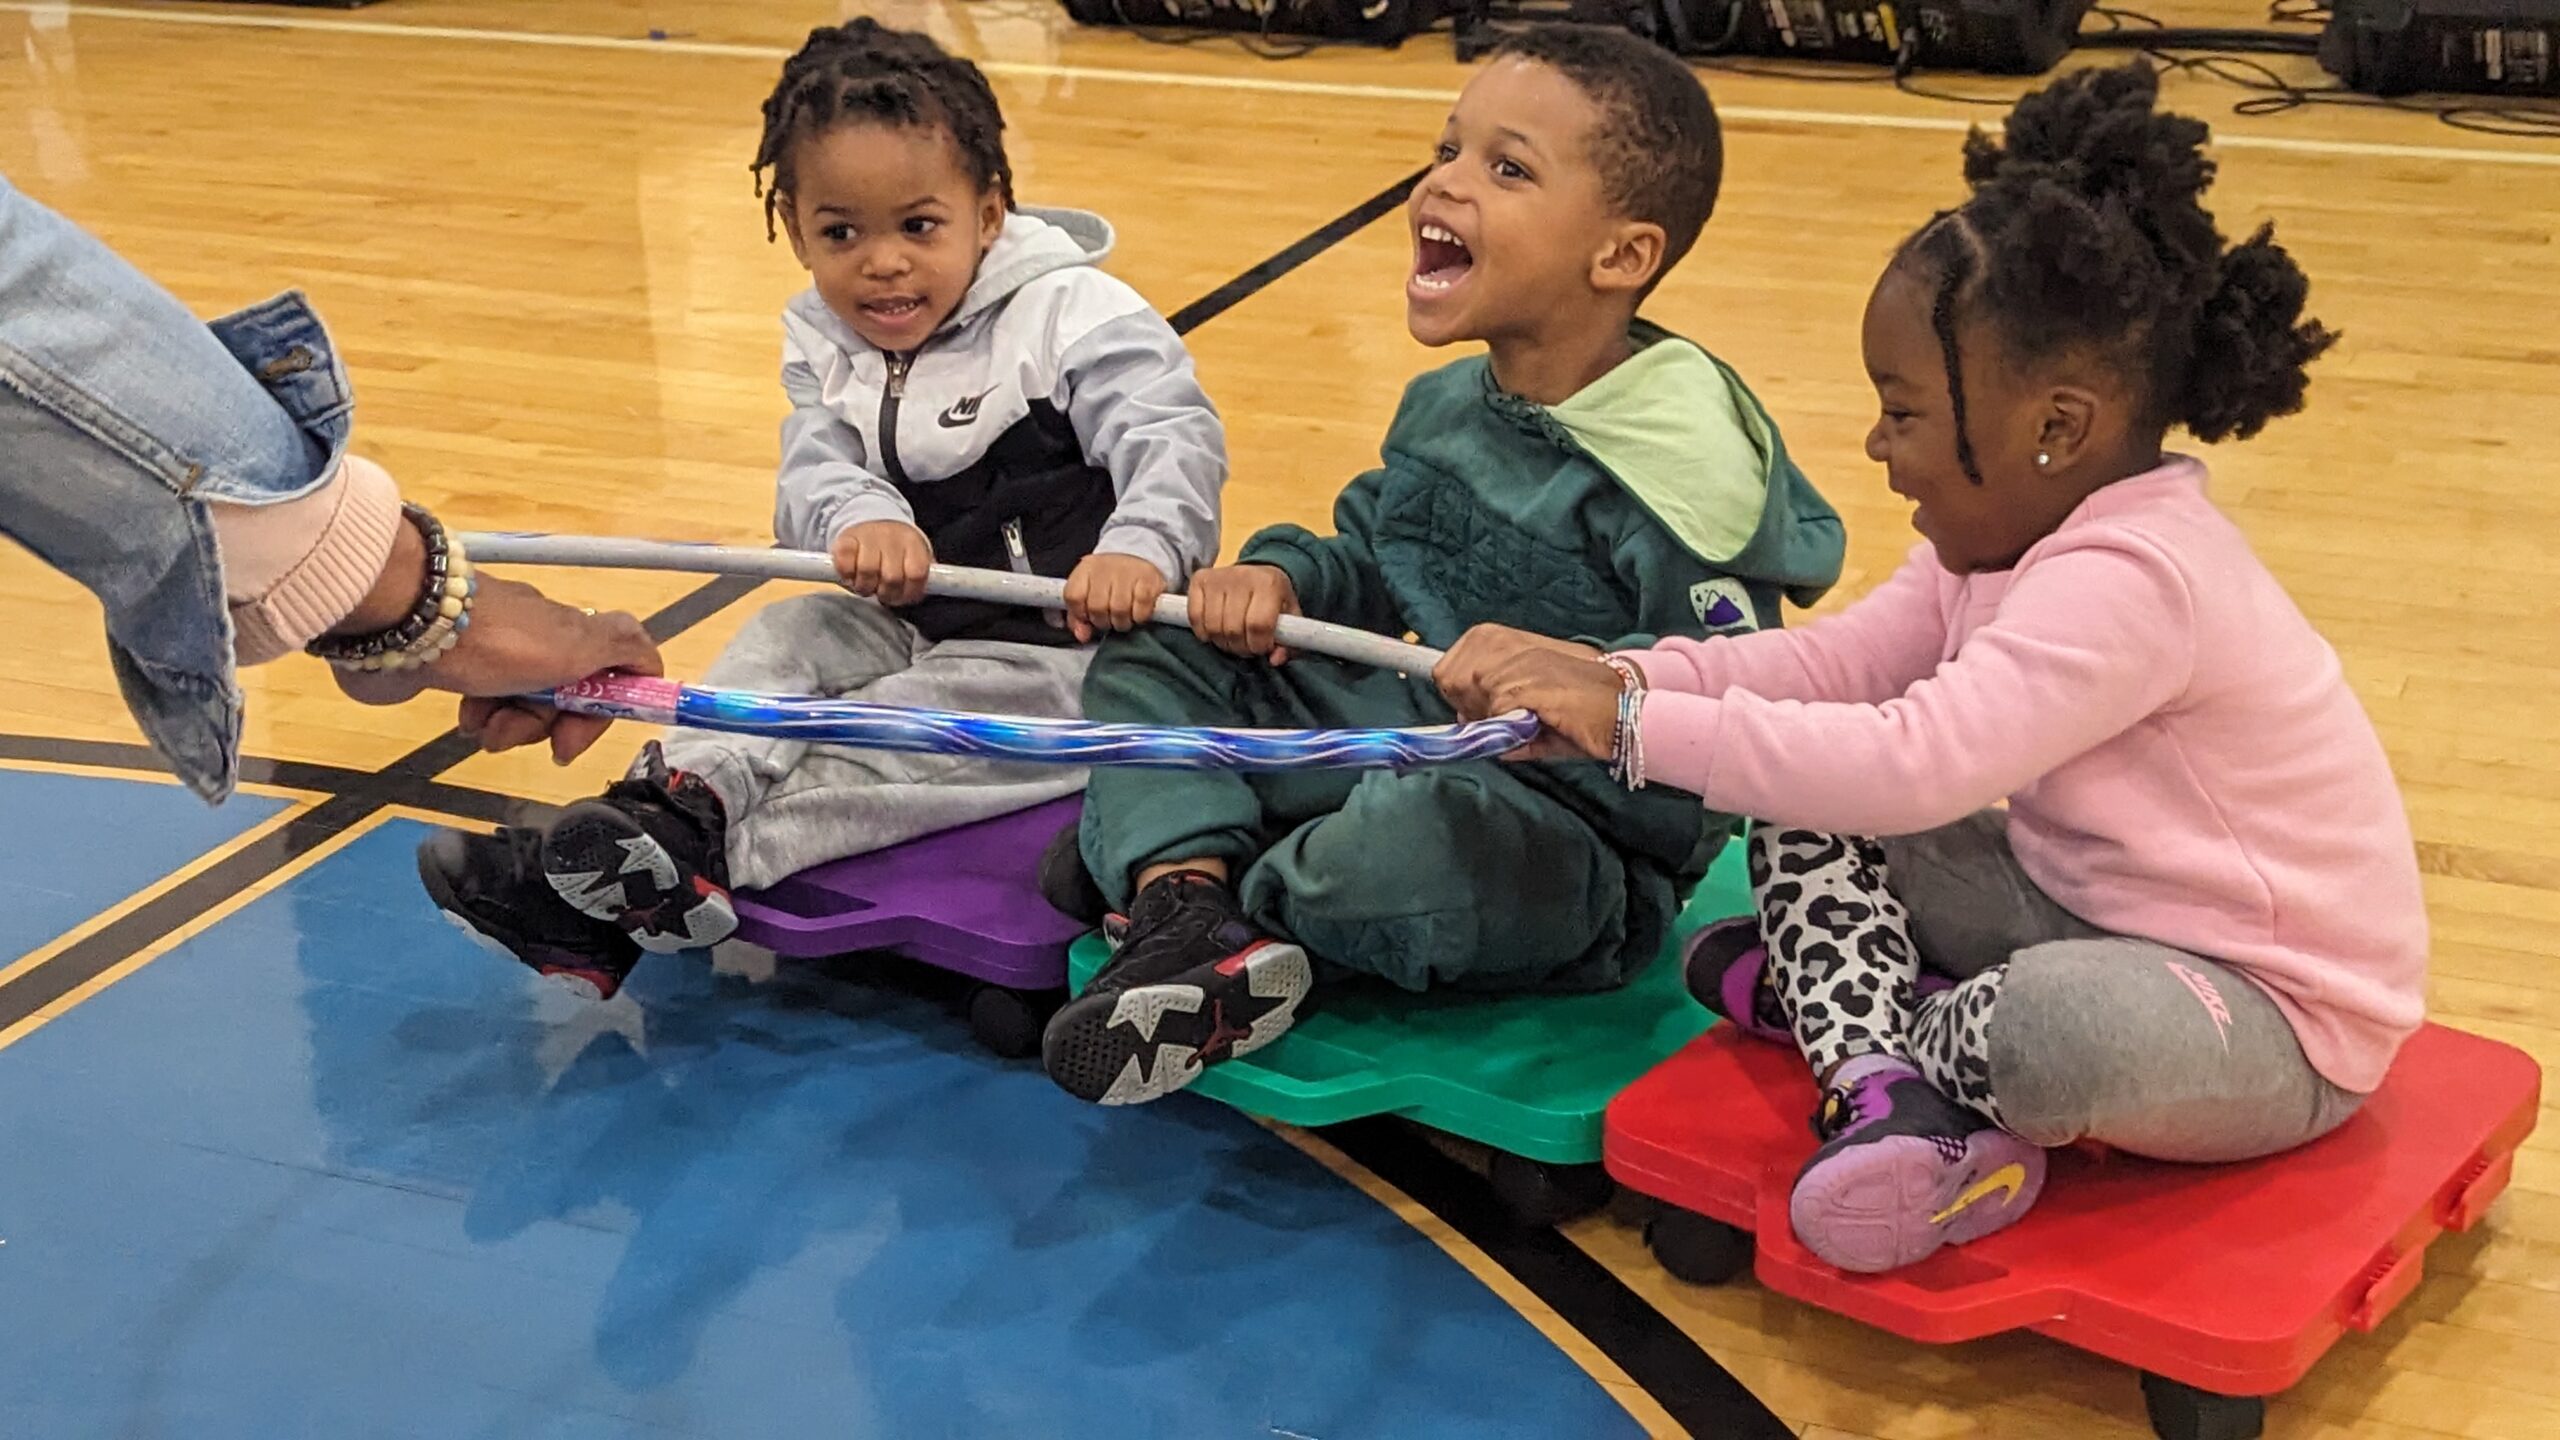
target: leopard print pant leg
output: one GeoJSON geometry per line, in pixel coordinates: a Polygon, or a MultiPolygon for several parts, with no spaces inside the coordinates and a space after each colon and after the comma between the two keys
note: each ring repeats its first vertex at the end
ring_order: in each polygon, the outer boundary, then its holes
{"type": "Polygon", "coordinates": [[[1752,882],[1773,980],[1797,1043],[1819,1076],[1855,1056],[1872,1053],[1904,1054],[1918,966],[1904,908],[1889,890],[1883,853],[1871,840],[1765,827],[1755,831],[1750,852],[1752,882]]]}
{"type": "Polygon", "coordinates": [[[2005,965],[1990,968],[1947,990],[1926,996],[1917,1003],[1911,1025],[1911,1058],[1931,1084],[1942,1093],[2006,1129],[1992,1090],[1988,1030],[2007,969],[2005,965]]]}

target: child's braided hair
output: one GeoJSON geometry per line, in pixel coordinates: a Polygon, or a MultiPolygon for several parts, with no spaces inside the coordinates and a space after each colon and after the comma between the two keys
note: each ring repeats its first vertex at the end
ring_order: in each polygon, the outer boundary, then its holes
{"type": "Polygon", "coordinates": [[[1003,145],[1004,121],[991,88],[977,65],[948,53],[925,34],[892,29],[865,17],[811,31],[801,49],[786,62],[780,82],[763,104],[764,131],[751,168],[764,201],[769,240],[773,237],[779,197],[793,190],[793,151],[798,142],[840,123],[861,122],[907,127],[930,126],[948,133],[980,190],[996,190],[1009,210],[1013,205],[1012,174],[1003,145]]]}
{"type": "Polygon", "coordinates": [[[1973,194],[1962,206],[1935,217],[1905,242],[1894,263],[1935,282],[1932,322],[1945,353],[1960,463],[1977,484],[1981,479],[1966,431],[1958,325],[1968,320],[1989,326],[2012,363],[2029,364],[2065,355],[2086,356],[2133,383],[2147,426],[2181,425],[2202,441],[2252,437],[2271,419],[2297,412],[2304,402],[2308,364],[2333,344],[2335,334],[2303,314],[2309,280],[2264,225],[2240,245],[2228,246],[2201,200],[2216,170],[2202,150],[2209,131],[2199,120],[2156,112],[2158,76],[2146,61],[2076,73],[2020,101],[2006,121],[2004,142],[1975,132],[1965,144],[1965,174],[1973,194]]]}

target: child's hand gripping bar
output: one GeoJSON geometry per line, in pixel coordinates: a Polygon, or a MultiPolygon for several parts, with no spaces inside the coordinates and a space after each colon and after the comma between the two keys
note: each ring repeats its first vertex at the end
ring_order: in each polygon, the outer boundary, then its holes
{"type": "MultiPolygon", "coordinates": [[[[474,562],[728,574],[840,584],[840,579],[827,557],[811,552],[618,538],[511,533],[473,533],[459,537],[474,562]]],[[[1350,627],[1286,615],[1278,621],[1277,642],[1286,648],[1427,677],[1443,656],[1440,651],[1350,627]]],[[[1064,609],[1064,581],[1047,577],[936,564],[929,571],[927,590],[930,595],[1048,610],[1064,609]]],[[[1158,600],[1151,615],[1155,623],[1188,628],[1188,599],[1170,593],[1158,600]]]]}

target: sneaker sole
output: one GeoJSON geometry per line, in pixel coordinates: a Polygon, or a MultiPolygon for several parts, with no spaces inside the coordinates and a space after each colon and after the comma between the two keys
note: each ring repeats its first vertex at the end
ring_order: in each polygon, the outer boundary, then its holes
{"type": "Polygon", "coordinates": [[[579,999],[602,1002],[620,988],[618,982],[610,989],[596,977],[600,972],[582,967],[549,966],[525,956],[499,936],[486,929],[464,909],[442,870],[430,864],[429,847],[435,843],[432,839],[418,851],[417,864],[420,881],[441,917],[472,943],[494,955],[532,971],[538,978],[579,999]]]}
{"type": "Polygon", "coordinates": [[[1080,1099],[1107,1106],[1150,1102],[1190,1085],[1212,1063],[1253,1053],[1285,1035],[1312,986],[1312,967],[1304,951],[1296,945],[1266,940],[1240,957],[1247,993],[1258,999],[1278,1001],[1205,1063],[1200,1052],[1218,1038],[1220,1015],[1200,985],[1167,982],[1079,998],[1058,1012],[1043,1033],[1042,1065],[1056,1084],[1080,1099]]]}
{"type": "Polygon", "coordinates": [[[692,888],[681,885],[682,869],[661,844],[627,816],[607,806],[590,802],[573,807],[554,824],[544,841],[541,863],[546,879],[561,898],[582,913],[623,929],[642,949],[654,953],[673,953],[715,945],[735,932],[738,921],[728,892],[701,876],[692,888]]]}
{"type": "Polygon", "coordinates": [[[1800,1178],[1790,1198],[1790,1222],[1797,1237],[1820,1258],[1846,1272],[1878,1273],[1913,1264],[1946,1245],[1968,1243],[2007,1227],[2025,1215],[2039,1196],[2047,1173],[2045,1151],[2003,1131],[1983,1130],[1968,1138],[1964,1159],[1951,1163],[1931,1139],[1898,1135],[1847,1150],[1800,1178]]]}

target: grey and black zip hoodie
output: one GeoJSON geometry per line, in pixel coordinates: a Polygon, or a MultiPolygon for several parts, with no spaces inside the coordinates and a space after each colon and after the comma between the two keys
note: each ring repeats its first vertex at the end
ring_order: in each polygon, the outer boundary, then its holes
{"type": "MultiPolygon", "coordinates": [[[[1094,551],[1135,556],[1155,564],[1175,592],[1216,556],[1227,461],[1223,428],[1179,336],[1134,289],[1097,268],[1115,239],[1101,217],[1073,210],[1025,209],[1011,213],[958,308],[919,349],[902,355],[882,351],[862,340],[811,288],[785,307],[783,383],[794,409],[782,426],[775,532],[783,546],[824,552],[845,527],[880,519],[913,523],[930,538],[938,562],[1063,577],[1094,551]]],[[[936,597],[900,613],[929,639],[982,638],[1045,644],[1072,643],[1068,633],[1032,611],[936,597]]]]}

